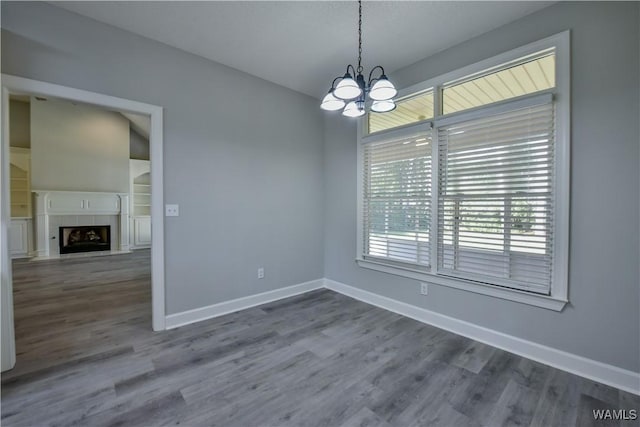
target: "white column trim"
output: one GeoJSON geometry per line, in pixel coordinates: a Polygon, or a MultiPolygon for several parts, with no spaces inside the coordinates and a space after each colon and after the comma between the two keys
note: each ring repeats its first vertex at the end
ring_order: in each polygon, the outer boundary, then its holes
{"type": "Polygon", "coordinates": [[[45,257],[49,256],[49,244],[48,240],[49,226],[49,216],[46,207],[48,203],[48,193],[34,192],[35,204],[35,212],[36,218],[34,231],[35,235],[36,246],[34,252],[37,257],[45,257]]]}
{"type": "Polygon", "coordinates": [[[129,229],[130,225],[129,206],[129,195],[124,193],[118,194],[119,200],[120,211],[119,216],[119,249],[122,251],[129,251],[130,243],[130,238],[129,229]]]}

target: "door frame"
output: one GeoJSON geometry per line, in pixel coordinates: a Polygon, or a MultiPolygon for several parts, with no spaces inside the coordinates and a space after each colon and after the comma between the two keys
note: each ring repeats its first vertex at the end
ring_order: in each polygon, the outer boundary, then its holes
{"type": "Polygon", "coordinates": [[[151,202],[152,232],[151,260],[152,302],[152,326],[154,331],[165,330],[165,292],[163,166],[163,107],[65,86],[6,74],[1,74],[2,97],[0,110],[2,125],[0,155],[0,192],[3,196],[0,201],[0,293],[1,299],[0,318],[2,323],[1,330],[1,349],[0,356],[1,372],[13,368],[16,360],[13,306],[13,295],[11,261],[11,255],[8,246],[8,236],[10,224],[9,147],[9,95],[14,94],[27,94],[49,96],[92,105],[109,109],[147,115],[152,119],[149,138],[151,169],[151,202]]]}

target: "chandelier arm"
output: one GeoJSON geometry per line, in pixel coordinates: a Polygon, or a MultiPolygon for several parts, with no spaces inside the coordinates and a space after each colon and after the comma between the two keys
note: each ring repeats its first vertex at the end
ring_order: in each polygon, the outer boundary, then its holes
{"type": "Polygon", "coordinates": [[[349,70],[350,68],[353,72],[353,78],[355,78],[357,74],[356,71],[355,67],[350,64],[347,67],[346,73],[349,74],[349,70]]]}
{"type": "Polygon", "coordinates": [[[342,76],[337,76],[339,77],[336,77],[333,81],[331,85],[331,90],[330,90],[332,93],[335,88],[335,85],[336,81],[337,81],[343,78],[342,76]]]}
{"type": "Polygon", "coordinates": [[[372,80],[372,76],[373,74],[376,69],[380,69],[381,71],[381,76],[386,74],[385,73],[384,69],[382,66],[378,65],[371,69],[370,73],[369,74],[368,85],[371,86],[371,83],[379,79],[379,77],[372,80]]]}

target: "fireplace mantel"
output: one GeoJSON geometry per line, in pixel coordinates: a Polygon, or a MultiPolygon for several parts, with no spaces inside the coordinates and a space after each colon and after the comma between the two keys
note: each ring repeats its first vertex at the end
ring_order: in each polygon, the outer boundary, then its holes
{"type": "Polygon", "coordinates": [[[89,192],[67,191],[52,191],[34,190],[36,222],[36,257],[49,257],[49,232],[49,217],[53,215],[119,215],[119,235],[119,251],[129,251],[129,193],[89,192]]]}

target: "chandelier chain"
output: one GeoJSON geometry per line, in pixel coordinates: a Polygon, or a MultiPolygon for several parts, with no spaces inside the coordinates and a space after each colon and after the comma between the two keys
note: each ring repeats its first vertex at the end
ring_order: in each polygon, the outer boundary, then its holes
{"type": "Polygon", "coordinates": [[[358,63],[357,74],[361,74],[363,70],[363,68],[361,64],[362,50],[362,1],[358,0],[359,8],[359,18],[358,27],[359,25],[358,32],[359,41],[358,50],[358,63]]]}

